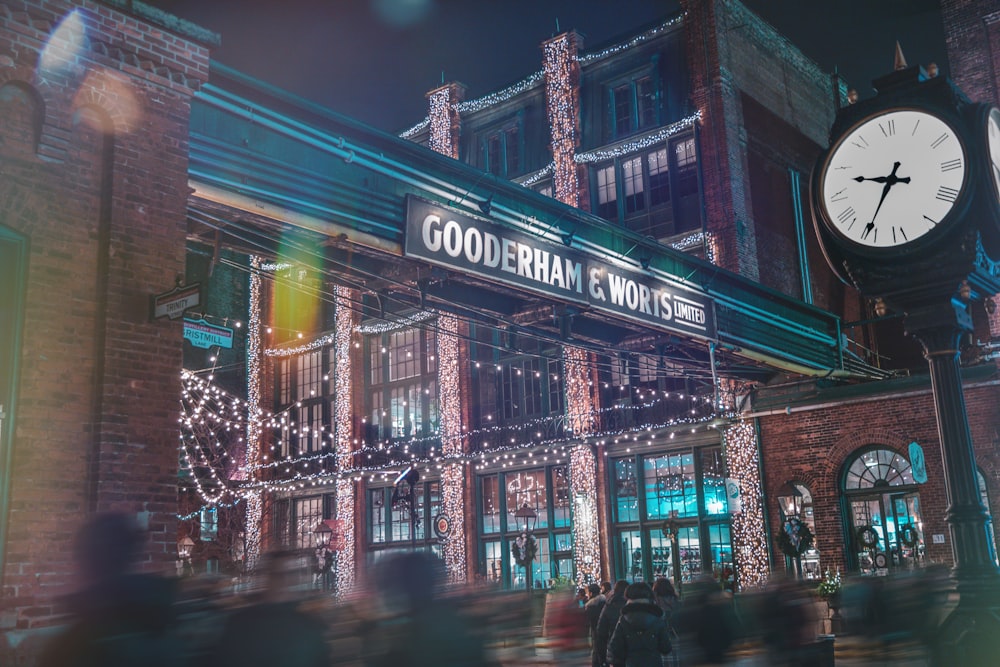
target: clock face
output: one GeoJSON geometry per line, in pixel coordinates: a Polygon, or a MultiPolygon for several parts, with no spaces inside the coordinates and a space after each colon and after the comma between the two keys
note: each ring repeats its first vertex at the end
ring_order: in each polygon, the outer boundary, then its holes
{"type": "Polygon", "coordinates": [[[870,248],[897,248],[909,244],[934,231],[948,215],[960,197],[967,181],[968,163],[964,146],[953,128],[937,116],[918,110],[903,109],[884,112],[859,123],[834,144],[820,172],[818,188],[826,225],[837,235],[858,246],[870,248]]]}
{"type": "Polygon", "coordinates": [[[994,193],[996,199],[1000,201],[1000,110],[993,108],[990,112],[987,125],[988,145],[988,149],[991,166],[992,180],[995,186],[994,193]]]}

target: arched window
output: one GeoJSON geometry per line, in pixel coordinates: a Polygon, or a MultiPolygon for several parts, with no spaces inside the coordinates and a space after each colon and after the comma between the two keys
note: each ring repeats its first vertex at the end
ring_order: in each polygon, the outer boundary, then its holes
{"type": "Polygon", "coordinates": [[[919,486],[914,480],[910,463],[906,456],[890,449],[874,447],[860,452],[846,464],[842,485],[846,523],[851,528],[845,540],[848,564],[851,569],[868,574],[883,574],[893,569],[914,567],[924,558],[925,552],[919,486]]]}

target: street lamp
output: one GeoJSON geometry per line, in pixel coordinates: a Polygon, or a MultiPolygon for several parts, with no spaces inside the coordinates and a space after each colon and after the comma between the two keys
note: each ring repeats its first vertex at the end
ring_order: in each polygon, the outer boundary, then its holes
{"type": "Polygon", "coordinates": [[[777,497],[778,504],[783,514],[783,518],[800,517],[803,505],[803,495],[796,485],[789,481],[784,484],[779,490],[777,497]]]}
{"type": "Polygon", "coordinates": [[[517,564],[526,568],[526,588],[530,596],[532,590],[532,564],[537,552],[537,542],[532,533],[537,520],[537,512],[526,503],[515,512],[516,525],[522,534],[512,542],[512,553],[517,564]]]}
{"type": "Polygon", "coordinates": [[[180,562],[182,574],[190,574],[194,572],[191,564],[191,557],[195,543],[189,536],[184,536],[177,544],[178,558],[180,562]]]}
{"type": "Polygon", "coordinates": [[[316,560],[316,567],[314,577],[314,584],[319,584],[323,591],[329,589],[329,576],[333,562],[332,553],[329,547],[333,536],[333,531],[325,521],[320,521],[313,532],[315,539],[316,546],[315,550],[316,560]]]}

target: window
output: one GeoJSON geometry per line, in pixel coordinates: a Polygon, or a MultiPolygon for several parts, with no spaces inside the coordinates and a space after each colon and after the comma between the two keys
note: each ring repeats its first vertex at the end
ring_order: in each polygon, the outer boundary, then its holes
{"type": "Polygon", "coordinates": [[[292,357],[278,358],[275,363],[275,410],[283,413],[279,440],[280,456],[304,455],[318,451],[324,446],[324,436],[328,437],[326,406],[330,404],[332,386],[324,367],[325,360],[331,359],[327,350],[317,349],[292,357]]]}
{"type": "Polygon", "coordinates": [[[371,427],[369,436],[377,440],[427,437],[435,431],[438,420],[438,403],[436,353],[436,338],[433,331],[411,328],[371,336],[367,340],[369,364],[367,401],[371,427]]]}
{"type": "Polygon", "coordinates": [[[613,138],[621,138],[641,130],[653,127],[658,123],[658,97],[654,81],[651,76],[643,76],[631,81],[613,86],[610,91],[611,99],[613,138]]]}
{"type": "Polygon", "coordinates": [[[218,513],[217,508],[203,508],[200,513],[200,525],[199,538],[203,541],[214,541],[218,535],[218,513]]]}
{"type": "Polygon", "coordinates": [[[677,582],[692,582],[701,572],[711,572],[733,586],[734,566],[728,502],[724,492],[726,472],[722,447],[714,445],[645,455],[632,455],[611,459],[609,467],[611,477],[613,577],[641,580],[664,576],[677,582]],[[642,469],[643,492],[637,492],[637,472],[642,469]]]}
{"type": "Polygon", "coordinates": [[[846,542],[849,546],[847,552],[850,567],[865,574],[881,574],[893,569],[914,567],[923,561],[925,552],[919,485],[914,482],[910,462],[904,455],[888,449],[875,447],[861,452],[848,462],[844,473],[842,490],[847,501],[845,507],[848,514],[845,523],[850,529],[846,542]]]}
{"type": "Polygon", "coordinates": [[[315,545],[314,530],[322,520],[322,497],[296,498],[294,504],[292,547],[299,549],[312,549],[315,545]]]}
{"type": "Polygon", "coordinates": [[[608,220],[621,223],[634,231],[659,240],[701,227],[696,145],[693,137],[676,139],[668,144],[644,152],[623,156],[595,166],[592,172],[592,209],[598,215],[608,220]]]}
{"type": "Polygon", "coordinates": [[[393,486],[372,488],[367,489],[368,505],[368,534],[371,545],[379,551],[395,549],[403,545],[419,544],[426,547],[429,543],[437,543],[436,537],[429,528],[431,520],[441,512],[440,482],[436,480],[430,481],[421,480],[413,490],[414,510],[410,505],[410,496],[398,496],[393,486]]]}
{"type": "Polygon", "coordinates": [[[512,177],[518,174],[520,170],[520,143],[518,127],[514,125],[488,133],[485,137],[483,144],[484,159],[483,164],[488,173],[504,177],[512,177]]]}

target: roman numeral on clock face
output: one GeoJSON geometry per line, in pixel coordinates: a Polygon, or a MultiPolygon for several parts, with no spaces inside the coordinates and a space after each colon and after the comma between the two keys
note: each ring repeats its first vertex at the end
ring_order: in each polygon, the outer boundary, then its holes
{"type": "Polygon", "coordinates": [[[895,123],[894,119],[889,119],[887,122],[878,124],[880,129],[885,137],[889,137],[895,135],[895,123]]]}
{"type": "Polygon", "coordinates": [[[853,207],[849,207],[836,216],[841,223],[847,222],[851,218],[855,216],[855,212],[853,207]]]}
{"type": "Polygon", "coordinates": [[[950,202],[954,202],[957,198],[959,191],[955,189],[944,186],[940,186],[936,195],[935,198],[942,201],[950,202]]]}
{"type": "Polygon", "coordinates": [[[948,160],[941,163],[941,171],[944,172],[950,171],[956,169],[960,169],[962,165],[961,159],[955,159],[951,160],[948,160]]]}
{"type": "Polygon", "coordinates": [[[941,135],[930,144],[932,148],[936,148],[946,141],[950,135],[949,133],[945,133],[941,135]]]}

